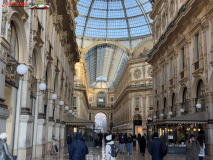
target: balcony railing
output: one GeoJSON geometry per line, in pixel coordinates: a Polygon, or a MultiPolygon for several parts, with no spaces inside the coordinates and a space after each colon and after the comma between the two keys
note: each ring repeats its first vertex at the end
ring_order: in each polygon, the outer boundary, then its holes
{"type": "Polygon", "coordinates": [[[147,87],[153,86],[153,84],[151,83],[147,84],[143,84],[131,85],[130,85],[125,88],[134,88],[147,87]]]}
{"type": "Polygon", "coordinates": [[[87,87],[81,84],[74,84],[74,87],[86,88],[87,87]]]}
{"type": "Polygon", "coordinates": [[[99,104],[98,103],[97,108],[105,108],[105,105],[99,104]]]}
{"type": "Polygon", "coordinates": [[[185,78],[184,77],[184,71],[182,71],[181,74],[181,79],[185,78]]]}
{"type": "Polygon", "coordinates": [[[153,110],[153,107],[149,107],[149,110],[153,110]]]}
{"type": "Polygon", "coordinates": [[[199,62],[198,60],[195,64],[195,70],[199,69],[199,62]]]}
{"type": "Polygon", "coordinates": [[[135,108],[135,111],[139,111],[139,108],[135,108]]]}

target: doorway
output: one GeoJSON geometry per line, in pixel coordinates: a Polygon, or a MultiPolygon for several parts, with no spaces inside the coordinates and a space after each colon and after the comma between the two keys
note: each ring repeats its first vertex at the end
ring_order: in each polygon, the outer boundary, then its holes
{"type": "Polygon", "coordinates": [[[134,134],[138,135],[139,134],[143,135],[142,134],[142,117],[138,114],[136,115],[135,115],[133,120],[134,128],[133,126],[134,132],[134,134]]]}
{"type": "Polygon", "coordinates": [[[105,114],[101,112],[100,112],[96,114],[95,119],[95,129],[98,130],[99,130],[103,133],[107,131],[107,118],[105,114]]]}

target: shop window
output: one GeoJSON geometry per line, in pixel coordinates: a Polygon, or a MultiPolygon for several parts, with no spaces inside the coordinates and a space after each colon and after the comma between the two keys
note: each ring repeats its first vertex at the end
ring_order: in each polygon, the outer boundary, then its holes
{"type": "Polygon", "coordinates": [[[200,80],[197,87],[196,102],[196,104],[201,104],[201,108],[198,109],[196,106],[196,110],[197,112],[200,111],[205,111],[206,110],[205,101],[204,92],[205,94],[205,88],[204,84],[202,80],[200,80]]]}
{"type": "Polygon", "coordinates": [[[196,62],[199,58],[199,33],[195,35],[194,38],[194,52],[195,60],[196,62]]]}
{"type": "Polygon", "coordinates": [[[4,95],[5,101],[6,106],[7,104],[8,109],[10,112],[9,118],[6,121],[6,134],[9,135],[7,140],[8,148],[10,153],[13,154],[14,145],[13,143],[14,139],[15,125],[16,114],[17,100],[17,88],[7,83],[5,83],[4,95]]]}
{"type": "Polygon", "coordinates": [[[188,107],[188,92],[186,87],[185,87],[183,92],[182,101],[182,108],[184,109],[184,113],[182,114],[187,114],[189,110],[188,107]]]}
{"type": "Polygon", "coordinates": [[[9,52],[13,58],[15,58],[18,62],[19,58],[19,44],[18,40],[17,31],[15,26],[13,22],[11,21],[8,25],[8,32],[7,39],[10,43],[9,52]]]}
{"type": "Polygon", "coordinates": [[[76,101],[77,101],[76,97],[73,97],[73,106],[76,106],[76,101]]]}
{"type": "Polygon", "coordinates": [[[184,48],[185,47],[181,48],[181,71],[185,68],[185,64],[184,59],[185,55],[184,57],[184,48]]]}

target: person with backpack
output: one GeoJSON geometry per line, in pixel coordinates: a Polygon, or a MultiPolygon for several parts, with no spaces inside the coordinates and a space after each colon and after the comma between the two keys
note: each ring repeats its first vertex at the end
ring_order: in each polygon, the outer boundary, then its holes
{"type": "Polygon", "coordinates": [[[127,151],[130,156],[132,153],[131,144],[132,146],[131,142],[132,144],[132,138],[130,134],[129,133],[127,140],[127,151]]]}
{"type": "Polygon", "coordinates": [[[149,152],[152,157],[152,160],[163,160],[163,158],[167,153],[167,147],[165,143],[164,141],[163,143],[163,141],[159,139],[158,134],[156,131],[153,135],[153,140],[149,142],[149,152]]]}
{"type": "Polygon", "coordinates": [[[133,139],[133,145],[135,148],[136,144],[136,135],[134,133],[132,137],[133,139]]]}
{"type": "Polygon", "coordinates": [[[120,148],[120,152],[121,154],[123,150],[123,155],[125,151],[125,146],[126,140],[124,136],[124,135],[123,133],[119,139],[120,148]]]}
{"type": "Polygon", "coordinates": [[[200,147],[199,160],[203,160],[203,158],[205,155],[205,143],[203,141],[202,136],[198,136],[197,142],[198,141],[200,145],[200,147]]]}
{"type": "Polygon", "coordinates": [[[186,141],[186,160],[199,160],[200,146],[199,142],[195,140],[195,136],[196,135],[192,134],[190,135],[190,139],[186,141]]]}
{"type": "MultiPolygon", "coordinates": [[[[112,139],[112,135],[108,135],[107,137],[106,135],[106,146],[105,150],[106,158],[108,160],[116,160],[116,158],[112,156],[114,153],[115,152],[111,149],[116,145],[114,145],[114,141],[112,139]]],[[[119,153],[119,150],[118,151],[119,153]]]]}

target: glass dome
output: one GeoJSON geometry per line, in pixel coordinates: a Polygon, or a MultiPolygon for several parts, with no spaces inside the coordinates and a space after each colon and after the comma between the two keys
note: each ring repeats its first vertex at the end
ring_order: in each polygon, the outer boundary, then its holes
{"type": "Polygon", "coordinates": [[[77,24],[76,29],[76,35],[82,38],[87,37],[92,38],[115,39],[127,39],[131,40],[133,38],[139,37],[151,34],[151,29],[152,21],[149,17],[149,14],[152,9],[152,5],[149,0],[79,0],[77,7],[78,7],[79,15],[76,19],[77,24]]]}

